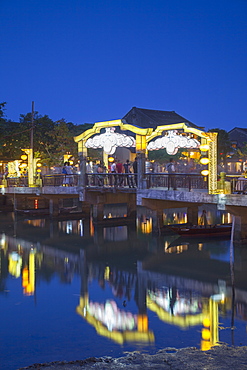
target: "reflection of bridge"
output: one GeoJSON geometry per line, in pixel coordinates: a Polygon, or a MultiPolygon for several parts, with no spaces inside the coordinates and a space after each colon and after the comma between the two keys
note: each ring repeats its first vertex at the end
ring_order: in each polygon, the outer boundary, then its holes
{"type": "MultiPolygon", "coordinates": [[[[218,340],[218,307],[230,308],[232,303],[232,291],[231,282],[224,278],[225,274],[220,276],[221,280],[211,279],[209,270],[205,264],[207,275],[202,280],[185,276],[183,269],[176,269],[175,257],[172,264],[171,255],[165,255],[163,260],[159,257],[155,264],[158,270],[167,258],[166,266],[170,265],[169,273],[161,271],[157,272],[153,271],[154,259],[148,255],[143,262],[138,262],[137,269],[129,271],[128,267],[121,268],[121,260],[118,266],[114,263],[108,263],[111,252],[105,254],[104,247],[98,251],[97,260],[87,250],[79,254],[63,251],[49,246],[35,245],[24,240],[5,236],[3,242],[6,258],[8,249],[11,252],[25,249],[27,258],[29,271],[34,272],[30,282],[34,285],[35,279],[34,273],[41,263],[46,265],[46,261],[53,266],[54,270],[62,274],[66,271],[73,277],[69,272],[78,273],[81,277],[81,296],[77,312],[91,324],[95,327],[98,333],[120,343],[127,341],[152,342],[154,338],[148,322],[148,309],[155,311],[160,319],[165,322],[185,329],[195,325],[200,325],[204,327],[202,334],[202,348],[206,349],[218,340]],[[113,300],[106,300],[103,304],[89,299],[89,293],[88,283],[93,279],[97,279],[102,284],[109,283],[116,295],[127,301],[134,296],[138,310],[136,314],[119,308],[113,300]],[[35,251],[30,259],[27,254],[31,250],[35,251]]],[[[236,256],[235,305],[243,304],[247,307],[247,294],[243,287],[247,285],[239,280],[238,254],[236,256]]],[[[226,262],[225,267],[230,268],[226,262]]]]}

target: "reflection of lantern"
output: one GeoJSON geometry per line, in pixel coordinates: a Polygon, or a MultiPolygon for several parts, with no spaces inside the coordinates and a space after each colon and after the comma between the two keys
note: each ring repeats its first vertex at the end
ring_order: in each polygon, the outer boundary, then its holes
{"type": "Polygon", "coordinates": [[[108,160],[110,162],[114,162],[114,157],[109,157],[108,160]]]}
{"type": "Polygon", "coordinates": [[[206,158],[201,158],[200,161],[201,164],[206,165],[209,163],[209,158],[208,158],[204,157],[206,158]]]}
{"type": "Polygon", "coordinates": [[[37,169],[37,172],[40,173],[41,173],[41,169],[37,169]]]}
{"type": "Polygon", "coordinates": [[[210,319],[208,318],[204,318],[203,321],[203,326],[208,327],[210,327],[210,319]]]}
{"type": "Polygon", "coordinates": [[[205,340],[210,340],[210,335],[211,337],[210,333],[210,330],[208,329],[203,328],[202,331],[202,338],[205,340]]]}
{"type": "Polygon", "coordinates": [[[203,152],[205,152],[209,150],[209,145],[205,144],[204,145],[200,145],[199,149],[203,152]]]}
{"type": "Polygon", "coordinates": [[[22,156],[21,154],[21,159],[24,160],[28,159],[27,158],[27,155],[23,154],[22,156]]]}
{"type": "Polygon", "coordinates": [[[203,170],[202,172],[201,170],[201,175],[206,176],[210,173],[209,172],[208,170],[203,170]]]}

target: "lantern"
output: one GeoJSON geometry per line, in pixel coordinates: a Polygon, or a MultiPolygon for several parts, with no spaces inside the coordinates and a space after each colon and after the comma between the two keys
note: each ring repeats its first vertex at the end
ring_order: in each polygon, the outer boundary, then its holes
{"type": "Polygon", "coordinates": [[[209,163],[209,158],[203,157],[205,158],[201,158],[200,161],[201,164],[206,165],[209,163]]]}

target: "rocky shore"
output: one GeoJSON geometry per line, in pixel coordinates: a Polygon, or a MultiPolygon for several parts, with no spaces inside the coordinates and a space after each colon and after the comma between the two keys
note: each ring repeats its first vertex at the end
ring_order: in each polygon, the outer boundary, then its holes
{"type": "Polygon", "coordinates": [[[57,361],[49,363],[35,364],[19,369],[20,370],[32,370],[36,369],[43,370],[71,370],[94,369],[108,370],[109,369],[115,370],[126,369],[140,370],[147,369],[157,370],[161,369],[178,370],[227,370],[231,369],[242,370],[247,369],[247,346],[239,347],[217,346],[208,351],[203,352],[195,348],[186,348],[182,349],[166,348],[157,352],[156,354],[152,355],[135,352],[128,353],[123,357],[118,358],[106,357],[96,358],[94,357],[83,360],[69,361],[71,362],[61,361],[57,361]]]}

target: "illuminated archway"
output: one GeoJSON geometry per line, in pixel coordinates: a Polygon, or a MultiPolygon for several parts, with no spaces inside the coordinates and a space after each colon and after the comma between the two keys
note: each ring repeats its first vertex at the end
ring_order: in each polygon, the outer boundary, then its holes
{"type": "Polygon", "coordinates": [[[87,148],[91,147],[96,148],[103,148],[104,160],[108,154],[113,154],[117,147],[131,147],[135,146],[136,152],[145,156],[148,150],[154,150],[154,148],[166,148],[168,154],[172,155],[176,154],[178,148],[198,148],[207,147],[209,163],[208,164],[208,190],[209,194],[217,193],[217,132],[205,132],[196,128],[187,126],[185,123],[181,123],[159,126],[155,129],[151,128],[143,128],[127,123],[122,120],[114,120],[95,123],[92,127],[73,139],[78,143],[78,149],[79,155],[86,159],[87,155],[87,148]],[[115,132],[116,126],[122,131],[130,131],[135,134],[135,139],[131,136],[115,132]],[[201,142],[198,141],[198,136],[201,140],[201,142]],[[100,131],[105,128],[105,132],[100,131]]]}

